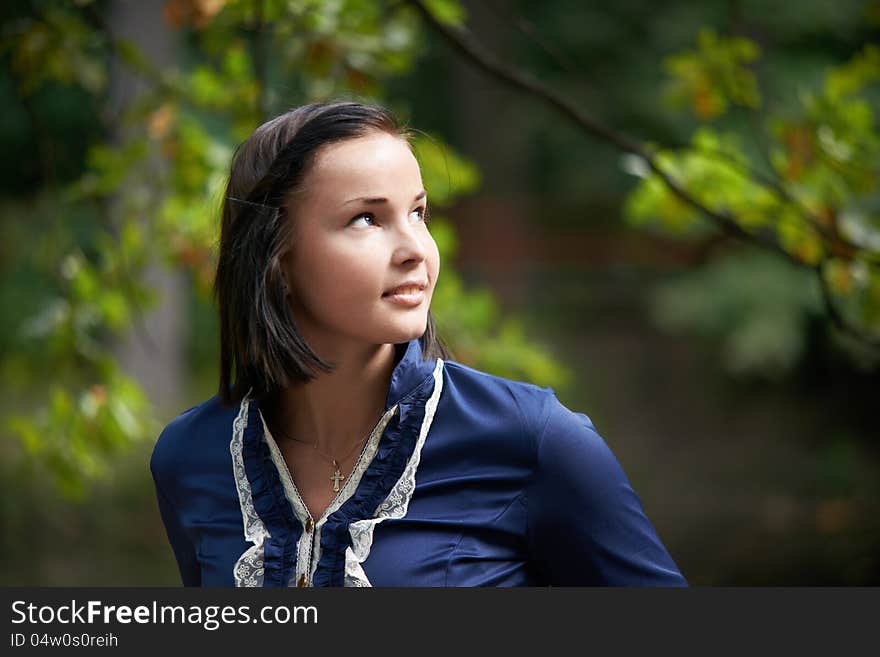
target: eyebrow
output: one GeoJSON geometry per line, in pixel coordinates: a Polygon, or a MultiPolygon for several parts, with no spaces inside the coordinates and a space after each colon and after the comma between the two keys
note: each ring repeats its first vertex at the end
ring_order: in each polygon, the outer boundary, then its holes
{"type": "MultiPolygon", "coordinates": [[[[387,198],[383,197],[358,197],[347,201],[342,205],[347,205],[356,202],[362,202],[368,204],[380,204],[389,202],[387,198]]],[[[414,202],[426,197],[426,190],[423,190],[414,197],[414,202]]]]}

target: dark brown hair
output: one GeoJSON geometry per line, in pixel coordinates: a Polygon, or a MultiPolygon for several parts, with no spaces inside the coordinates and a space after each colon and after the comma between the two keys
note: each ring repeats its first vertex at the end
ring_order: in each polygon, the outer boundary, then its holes
{"type": "MultiPolygon", "coordinates": [[[[223,204],[219,256],[213,290],[220,317],[220,369],[219,398],[226,407],[239,403],[250,390],[257,401],[290,384],[310,381],[321,372],[331,372],[335,367],[314,353],[297,330],[295,320],[286,299],[281,261],[292,240],[292,223],[284,212],[285,200],[299,191],[319,149],[327,144],[361,136],[374,131],[382,131],[409,140],[409,131],[384,107],[351,102],[306,104],[270,120],[258,127],[235,151],[223,204]]],[[[437,334],[433,318],[429,309],[426,330],[420,339],[424,359],[451,358],[449,352],[437,334]]]]}

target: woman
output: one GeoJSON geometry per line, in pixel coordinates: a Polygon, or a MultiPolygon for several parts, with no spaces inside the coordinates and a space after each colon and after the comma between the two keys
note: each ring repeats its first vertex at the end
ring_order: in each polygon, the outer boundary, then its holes
{"type": "Polygon", "coordinates": [[[656,534],[619,465],[587,417],[564,408],[551,389],[489,375],[453,361],[436,334],[429,306],[440,268],[438,250],[428,228],[427,196],[404,130],[383,107],[343,102],[302,106],[260,126],[235,154],[225,200],[215,292],[220,312],[221,370],[219,394],[173,419],[159,437],[151,462],[161,513],[185,585],[340,586],[685,585],[685,581],[656,534]]]}

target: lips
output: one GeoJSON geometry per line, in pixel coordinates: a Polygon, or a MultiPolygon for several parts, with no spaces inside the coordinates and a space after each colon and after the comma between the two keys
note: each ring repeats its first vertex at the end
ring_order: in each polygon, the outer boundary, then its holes
{"type": "Polygon", "coordinates": [[[427,283],[423,281],[408,281],[384,292],[382,296],[385,297],[395,295],[403,295],[416,294],[422,291],[427,287],[427,283]]]}

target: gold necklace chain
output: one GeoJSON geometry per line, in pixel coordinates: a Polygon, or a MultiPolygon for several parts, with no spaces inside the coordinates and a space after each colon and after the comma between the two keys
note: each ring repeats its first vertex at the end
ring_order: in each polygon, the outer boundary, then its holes
{"type": "Polygon", "coordinates": [[[356,448],[362,445],[365,441],[367,437],[364,438],[354,445],[350,451],[344,456],[338,459],[317,448],[317,443],[313,443],[295,438],[289,436],[283,432],[280,432],[283,438],[308,445],[309,445],[320,455],[326,459],[335,463],[339,462],[343,462],[354,452],[356,448]]]}
{"type": "Polygon", "coordinates": [[[322,457],[330,461],[334,469],[334,474],[329,477],[333,485],[333,492],[339,492],[339,482],[347,477],[341,473],[339,462],[344,462],[367,440],[372,433],[372,430],[362,439],[356,443],[346,455],[338,459],[324,452],[318,448],[317,442],[313,443],[292,437],[279,429],[275,430],[285,439],[309,445],[322,457]]]}

